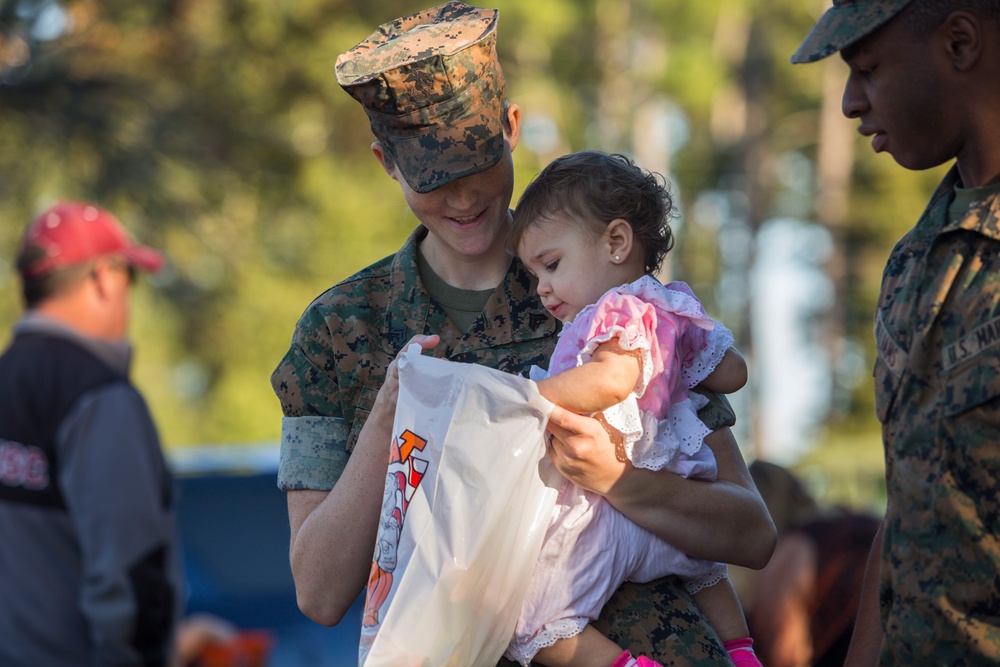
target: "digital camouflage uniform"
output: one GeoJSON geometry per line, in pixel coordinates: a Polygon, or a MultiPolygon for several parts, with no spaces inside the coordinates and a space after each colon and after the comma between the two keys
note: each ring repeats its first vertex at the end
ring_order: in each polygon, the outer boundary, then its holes
{"type": "MultiPolygon", "coordinates": [[[[331,288],[312,303],[300,319],[290,349],[273,374],[272,383],[284,411],[279,486],[283,489],[330,489],[338,481],[385,377],[386,369],[401,348],[416,334],[439,334],[443,340],[431,353],[456,361],[477,363],[524,375],[532,365],[547,366],[558,328],[535,294],[535,282],[518,261],[513,259],[507,275],[491,296],[481,316],[469,332],[460,331],[428,293],[418,275],[416,245],[427,231],[420,227],[400,251],[331,288]]],[[[336,61],[337,82],[362,104],[376,137],[407,183],[416,193],[428,193],[464,176],[479,173],[497,164],[508,151],[503,133],[505,86],[496,53],[497,11],[451,2],[384,24],[336,61]]],[[[622,586],[594,625],[623,646],[655,658],[665,665],[707,665],[730,664],[720,642],[677,580],[670,578],[654,584],[622,586]]],[[[715,401],[701,413],[711,429],[733,424],[734,416],[725,401],[715,401]]]]}
{"type": "Polygon", "coordinates": [[[884,273],[875,329],[878,351],[875,369],[876,406],[885,444],[888,505],[883,533],[881,604],[885,635],[880,662],[893,665],[1000,665],[1000,352],[1000,193],[974,206],[963,219],[948,223],[948,209],[959,174],[954,167],[939,187],[919,222],[894,248],[884,273]]]}

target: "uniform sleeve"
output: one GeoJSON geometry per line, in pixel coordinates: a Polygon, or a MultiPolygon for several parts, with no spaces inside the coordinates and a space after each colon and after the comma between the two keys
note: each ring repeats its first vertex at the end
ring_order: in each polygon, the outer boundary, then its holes
{"type": "Polygon", "coordinates": [[[735,426],[736,421],[735,412],[725,395],[716,393],[700,387],[694,387],[691,391],[701,394],[709,399],[709,403],[698,411],[698,416],[708,428],[714,431],[722,428],[735,426]]]}
{"type": "Polygon", "coordinates": [[[61,427],[57,440],[60,458],[59,483],[80,544],[83,572],[79,606],[87,621],[94,652],[89,665],[167,665],[172,654],[174,634],[181,606],[181,587],[172,481],[165,463],[153,423],[142,397],[128,384],[116,383],[85,395],[61,427]]]}
{"type": "Polygon", "coordinates": [[[285,417],[282,421],[280,455],[278,475],[278,486],[282,491],[299,490],[330,490],[337,482],[346,466],[349,455],[346,451],[347,432],[343,418],[303,416],[305,417],[285,417]]]}
{"type": "Polygon", "coordinates": [[[281,449],[278,474],[278,487],[282,490],[331,490],[339,479],[347,463],[348,429],[339,402],[340,393],[334,372],[324,369],[331,367],[329,351],[316,332],[325,330],[325,324],[307,311],[299,323],[290,348],[273,373],[271,379],[272,387],[280,401],[284,415],[281,431],[281,449]]]}

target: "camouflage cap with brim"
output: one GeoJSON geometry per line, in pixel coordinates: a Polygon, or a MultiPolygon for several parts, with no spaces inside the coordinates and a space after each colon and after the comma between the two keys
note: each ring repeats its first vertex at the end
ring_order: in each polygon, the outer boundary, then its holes
{"type": "Polygon", "coordinates": [[[813,62],[826,57],[856,42],[887,22],[913,0],[834,0],[833,7],[825,12],[791,58],[791,62],[795,64],[813,62]]]}
{"type": "Polygon", "coordinates": [[[385,23],[367,38],[336,59],[337,82],[362,104],[370,120],[371,129],[412,189],[423,194],[455,180],[490,168],[499,162],[505,150],[502,121],[505,97],[504,80],[495,49],[499,10],[474,7],[455,1],[385,23]]]}

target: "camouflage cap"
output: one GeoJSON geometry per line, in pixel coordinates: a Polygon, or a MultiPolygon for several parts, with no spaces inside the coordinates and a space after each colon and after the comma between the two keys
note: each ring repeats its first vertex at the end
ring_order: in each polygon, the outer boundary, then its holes
{"type": "Polygon", "coordinates": [[[417,192],[427,193],[456,179],[486,170],[499,162],[505,150],[502,121],[505,97],[504,79],[496,55],[497,10],[472,7],[457,0],[382,24],[370,36],[336,59],[337,82],[362,104],[370,120],[371,129],[393,159],[408,184],[417,192]]]}
{"type": "Polygon", "coordinates": [[[825,12],[791,58],[791,62],[795,64],[813,62],[826,57],[856,42],[887,22],[913,0],[833,0],[833,7],[825,12]]]}

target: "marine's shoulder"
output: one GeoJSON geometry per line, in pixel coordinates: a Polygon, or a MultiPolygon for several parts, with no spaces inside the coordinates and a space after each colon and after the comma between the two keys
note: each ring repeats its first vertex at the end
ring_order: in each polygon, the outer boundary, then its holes
{"type": "Polygon", "coordinates": [[[315,298],[306,309],[302,320],[327,319],[338,316],[353,317],[376,310],[387,301],[393,281],[393,254],[370,265],[330,287],[315,298]]]}

